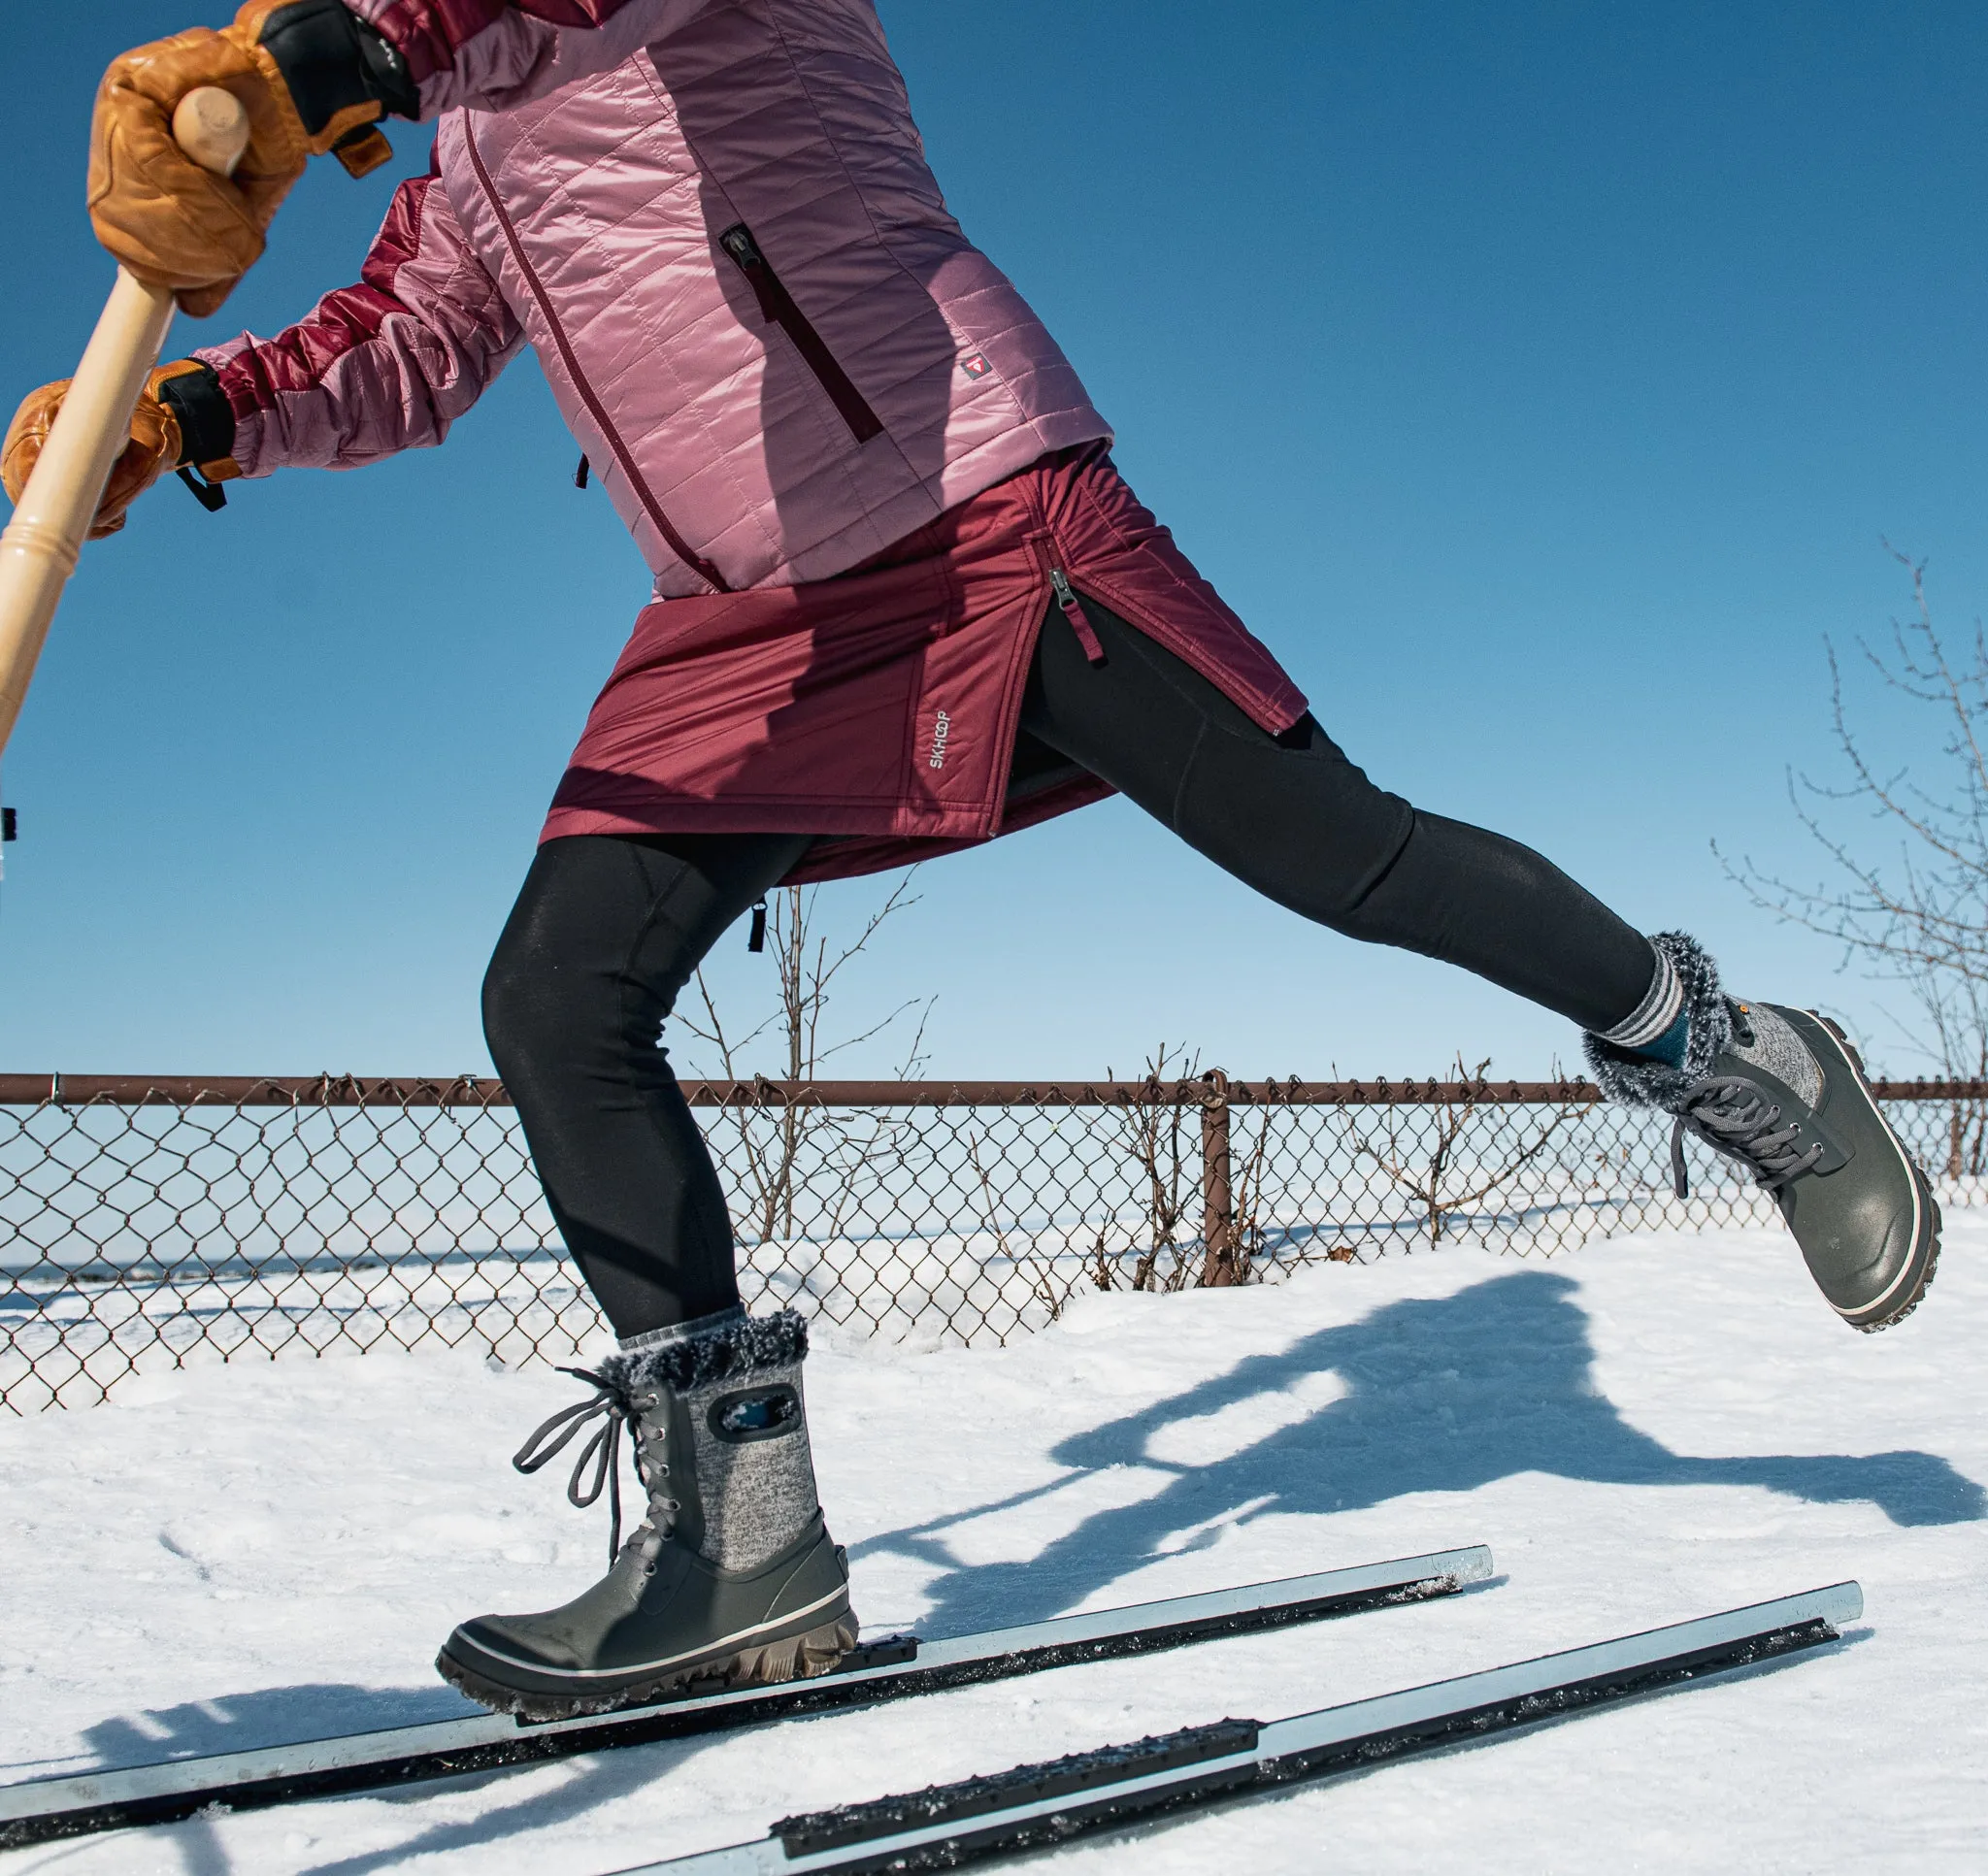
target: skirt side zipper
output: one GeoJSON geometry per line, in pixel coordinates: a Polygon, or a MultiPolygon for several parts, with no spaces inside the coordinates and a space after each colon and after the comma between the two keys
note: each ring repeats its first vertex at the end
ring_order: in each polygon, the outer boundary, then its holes
{"type": "Polygon", "coordinates": [[[1080,600],[1061,567],[1051,567],[1049,576],[1056,602],[1070,623],[1088,661],[1096,667],[1107,663],[1105,651],[1084,610],[1080,600]]]}

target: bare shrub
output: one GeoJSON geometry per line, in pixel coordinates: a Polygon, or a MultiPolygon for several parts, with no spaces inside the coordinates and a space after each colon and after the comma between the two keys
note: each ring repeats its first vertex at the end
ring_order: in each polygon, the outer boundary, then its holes
{"type": "MultiPolygon", "coordinates": [[[[1166,1079],[1189,1080],[1200,1072],[1200,1055],[1163,1042],[1146,1060],[1143,1090],[1150,1090],[1118,1109],[1113,1117],[1116,1138],[1132,1164],[1143,1201],[1143,1228],[1132,1250],[1134,1266],[1129,1286],[1133,1291],[1176,1291],[1188,1287],[1192,1267],[1182,1238],[1182,1223],[1192,1199],[1200,1190],[1198,1156],[1189,1149],[1189,1110],[1160,1091],[1166,1079]]],[[[1115,1288],[1115,1269],[1107,1259],[1101,1233],[1090,1275],[1099,1289],[1115,1288]]],[[[1115,1079],[1114,1071],[1108,1067],[1107,1079],[1115,1079]]]]}
{"type": "MultiPolygon", "coordinates": [[[[1970,639],[1951,646],[1935,623],[1926,589],[1924,565],[1885,543],[1910,581],[1911,608],[1878,649],[1860,640],[1857,651],[1880,686],[1922,708],[1929,734],[1914,738],[1915,758],[1895,766],[1881,764],[1849,717],[1843,670],[1834,644],[1825,642],[1832,678],[1832,731],[1847,775],[1833,784],[1789,771],[1788,791],[1797,816],[1828,861],[1828,875],[1812,886],[1799,885],[1745,859],[1720,862],[1758,906],[1840,943],[1844,968],[1854,963],[1871,978],[1904,985],[1917,1013],[1899,1025],[1908,1044],[1932,1057],[1950,1080],[1988,1080],[1988,641],[1978,620],[1970,639]],[[1843,826],[1861,816],[1874,831],[1860,834],[1843,826]]],[[[1978,1101],[1957,1100],[1949,1130],[1948,1175],[1981,1174],[1988,1118],[1978,1101]]]]}
{"type": "Polygon", "coordinates": [[[1743,859],[1726,870],[1759,905],[1789,921],[1837,940],[1869,974],[1906,985],[1925,1024],[1913,1037],[1954,1077],[1988,1077],[1988,643],[1979,623],[1958,655],[1937,630],[1926,592],[1924,565],[1891,550],[1911,580],[1912,611],[1891,622],[1888,643],[1882,651],[1859,641],[1861,657],[1883,686],[1932,710],[1938,727],[1918,746],[1938,755],[1881,770],[1848,717],[1843,671],[1834,644],[1828,644],[1834,736],[1849,778],[1832,785],[1790,771],[1787,783],[1796,814],[1830,863],[1831,875],[1811,887],[1795,884],[1743,859]],[[1859,840],[1839,829],[1831,803],[1861,810],[1879,832],[1876,841],[1859,840]]]}
{"type": "MultiPolygon", "coordinates": [[[[894,1077],[908,1080],[923,1064],[923,1035],[936,996],[907,999],[862,1032],[835,1038],[826,1024],[834,982],[867,950],[884,923],[919,903],[911,890],[913,867],[895,885],[851,939],[831,939],[816,914],[820,887],[780,887],[767,902],[765,938],[778,976],[776,1006],[754,1026],[734,1037],[701,970],[694,980],[702,1012],[676,1019],[715,1056],[718,1077],[732,1082],[813,1081],[831,1060],[911,1018],[915,1025],[894,1077]],[[769,1052],[776,1056],[773,1077],[762,1067],[769,1052]]],[[[790,1238],[795,1234],[797,1199],[805,1187],[814,1211],[808,1224],[831,1238],[843,1234],[866,1182],[890,1165],[904,1128],[888,1111],[829,1110],[804,1100],[725,1108],[719,1125],[736,1133],[740,1151],[722,1155],[740,1186],[757,1241],[790,1238]]]]}
{"type": "Polygon", "coordinates": [[[1338,1109],[1336,1117],[1354,1161],[1371,1164],[1415,1205],[1432,1247],[1441,1244],[1453,1220],[1492,1200],[1544,1153],[1556,1135],[1588,1105],[1578,1098],[1545,1107],[1542,1113],[1513,1127],[1513,1108],[1495,1102],[1488,1079],[1489,1057],[1468,1070],[1458,1055],[1453,1070],[1460,1092],[1408,1120],[1407,1111],[1394,1105],[1338,1109]]]}

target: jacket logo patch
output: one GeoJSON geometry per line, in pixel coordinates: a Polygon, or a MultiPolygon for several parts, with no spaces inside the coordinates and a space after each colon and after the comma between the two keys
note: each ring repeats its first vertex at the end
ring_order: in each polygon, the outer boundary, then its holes
{"type": "Polygon", "coordinates": [[[991,364],[980,354],[977,352],[962,359],[960,369],[969,378],[977,380],[989,375],[992,370],[991,364]]]}
{"type": "Polygon", "coordinates": [[[937,713],[927,766],[934,771],[944,770],[950,728],[950,716],[945,710],[941,709],[937,713]]]}

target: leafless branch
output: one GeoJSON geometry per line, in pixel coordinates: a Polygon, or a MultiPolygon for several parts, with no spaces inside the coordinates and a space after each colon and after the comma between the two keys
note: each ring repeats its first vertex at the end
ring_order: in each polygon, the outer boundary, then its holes
{"type": "Polygon", "coordinates": [[[1458,1056],[1454,1071],[1463,1096],[1441,1103],[1433,1122],[1390,1106],[1369,1111],[1339,1110],[1342,1132],[1355,1158],[1373,1164],[1419,1211],[1432,1247],[1440,1244],[1454,1218],[1501,1191],[1542,1155],[1557,1134],[1581,1111],[1577,1102],[1552,1106],[1514,1139],[1507,1138],[1500,1108],[1487,1107],[1489,1057],[1469,1070],[1458,1056]],[[1488,1129],[1478,1121],[1486,1111],[1494,1118],[1488,1129]]]}
{"type": "Polygon", "coordinates": [[[1934,713],[1934,736],[1917,741],[1911,761],[1882,768],[1852,720],[1843,667],[1834,645],[1828,645],[1833,738],[1846,776],[1833,783],[1789,772],[1788,790],[1796,817],[1828,864],[1812,886],[1720,852],[1725,871],[1760,907],[1841,946],[1840,966],[1903,985],[1917,1008],[1919,1022],[1899,1025],[1913,1046],[1932,1055],[1951,1077],[1977,1077],[1988,1071],[1988,639],[1978,621],[1958,657],[1935,623],[1923,566],[1885,543],[1908,576],[1912,603],[1905,617],[1892,619],[1882,646],[1859,642],[1862,666],[1886,688],[1934,713]],[[1844,815],[1860,811],[1875,834],[1843,827],[1844,815]]]}
{"type": "MultiPolygon", "coordinates": [[[[819,888],[786,887],[770,896],[765,938],[777,970],[776,1007],[736,1040],[728,1032],[711,985],[700,970],[695,978],[699,1009],[674,1018],[684,1032],[712,1050],[725,1079],[739,1081],[762,1077],[758,1045],[770,1041],[783,1059],[775,1066],[777,1078],[802,1082],[816,1079],[824,1062],[889,1030],[911,1011],[918,1012],[912,1039],[898,1073],[909,1078],[922,1061],[924,1032],[937,997],[908,999],[860,1033],[829,1041],[824,1025],[834,980],[867,949],[886,920],[919,903],[910,889],[915,867],[899,879],[852,938],[836,942],[818,929],[816,909],[819,888]]],[[[719,1124],[736,1131],[740,1151],[728,1157],[746,1188],[741,1196],[759,1241],[793,1235],[797,1196],[804,1185],[819,1194],[823,1172],[832,1174],[826,1211],[830,1234],[840,1230],[861,1183],[886,1164],[900,1130],[880,1114],[871,1116],[867,1134],[805,1102],[727,1108],[719,1124]]]]}

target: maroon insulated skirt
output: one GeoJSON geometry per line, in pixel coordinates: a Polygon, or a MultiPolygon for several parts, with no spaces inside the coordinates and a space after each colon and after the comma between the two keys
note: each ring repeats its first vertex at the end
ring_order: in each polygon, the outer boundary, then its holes
{"type": "Polygon", "coordinates": [[[815,846],[785,883],[847,876],[908,864],[1038,823],[1112,792],[1087,773],[1010,802],[1007,783],[1023,692],[1038,632],[1052,597],[1052,571],[1192,665],[1271,733],[1285,731],[1306,711],[1304,696],[1127,487],[1100,444],[1059,452],[958,506],[872,560],[828,581],[660,602],[646,609],[590,714],[541,836],[800,832],[844,837],[815,846]]]}

